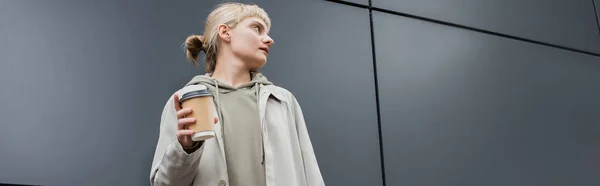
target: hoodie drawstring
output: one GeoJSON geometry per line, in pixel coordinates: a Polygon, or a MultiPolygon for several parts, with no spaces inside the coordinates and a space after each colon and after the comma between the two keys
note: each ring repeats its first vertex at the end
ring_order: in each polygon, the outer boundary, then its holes
{"type": "Polygon", "coordinates": [[[217,81],[213,79],[214,85],[215,83],[216,90],[215,92],[216,96],[218,112],[218,119],[221,124],[221,135],[223,139],[225,135],[224,130],[223,120],[222,113],[222,108],[220,104],[221,103],[220,100],[219,94],[220,94],[219,90],[219,86],[217,81]]]}

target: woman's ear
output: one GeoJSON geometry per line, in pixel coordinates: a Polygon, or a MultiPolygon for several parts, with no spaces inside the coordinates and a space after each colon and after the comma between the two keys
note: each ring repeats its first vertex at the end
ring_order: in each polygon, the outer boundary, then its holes
{"type": "Polygon", "coordinates": [[[230,42],[231,38],[230,33],[231,30],[228,25],[222,24],[218,26],[218,34],[221,40],[228,42],[230,42]]]}

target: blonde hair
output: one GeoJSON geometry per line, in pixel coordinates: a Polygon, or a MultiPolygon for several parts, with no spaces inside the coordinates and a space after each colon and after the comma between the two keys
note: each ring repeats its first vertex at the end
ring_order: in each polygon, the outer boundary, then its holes
{"type": "Polygon", "coordinates": [[[196,65],[198,65],[198,58],[201,51],[205,51],[205,69],[208,74],[214,72],[216,65],[216,58],[219,50],[218,27],[220,24],[224,24],[232,28],[234,28],[238,23],[247,18],[252,17],[256,17],[261,19],[265,22],[267,29],[270,28],[271,21],[267,13],[257,5],[232,2],[219,4],[208,16],[205,23],[205,30],[203,36],[196,35],[192,35],[187,38],[185,42],[186,54],[187,59],[191,61],[196,65]]]}

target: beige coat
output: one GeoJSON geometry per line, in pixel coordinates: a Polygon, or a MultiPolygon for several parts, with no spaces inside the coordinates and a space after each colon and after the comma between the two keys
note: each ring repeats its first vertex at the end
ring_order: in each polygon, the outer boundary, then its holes
{"type": "MultiPolygon", "coordinates": [[[[266,186],[321,186],[325,185],[318,165],[300,106],[292,93],[280,87],[273,85],[260,85],[259,97],[259,109],[261,121],[262,137],[264,142],[266,186]]],[[[160,125],[160,133],[152,165],[150,176],[151,185],[156,186],[168,185],[185,186],[222,186],[229,185],[220,122],[215,125],[216,137],[205,141],[202,147],[191,154],[187,154],[182,148],[175,136],[177,128],[177,118],[172,96],[163,109],[160,125]]]]}

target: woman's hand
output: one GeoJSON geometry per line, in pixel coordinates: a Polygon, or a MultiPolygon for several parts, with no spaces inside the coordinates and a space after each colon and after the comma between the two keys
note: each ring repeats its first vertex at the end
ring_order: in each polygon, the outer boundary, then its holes
{"type": "MultiPolygon", "coordinates": [[[[179,96],[176,94],[174,94],[174,105],[177,112],[178,123],[176,136],[180,144],[182,145],[183,149],[189,149],[193,147],[197,142],[196,143],[190,138],[196,133],[192,130],[189,130],[187,126],[196,122],[196,118],[190,117],[186,117],[194,111],[190,108],[182,108],[181,104],[179,102],[179,96]]],[[[218,119],[216,116],[214,120],[215,125],[218,121],[218,119]]]]}

